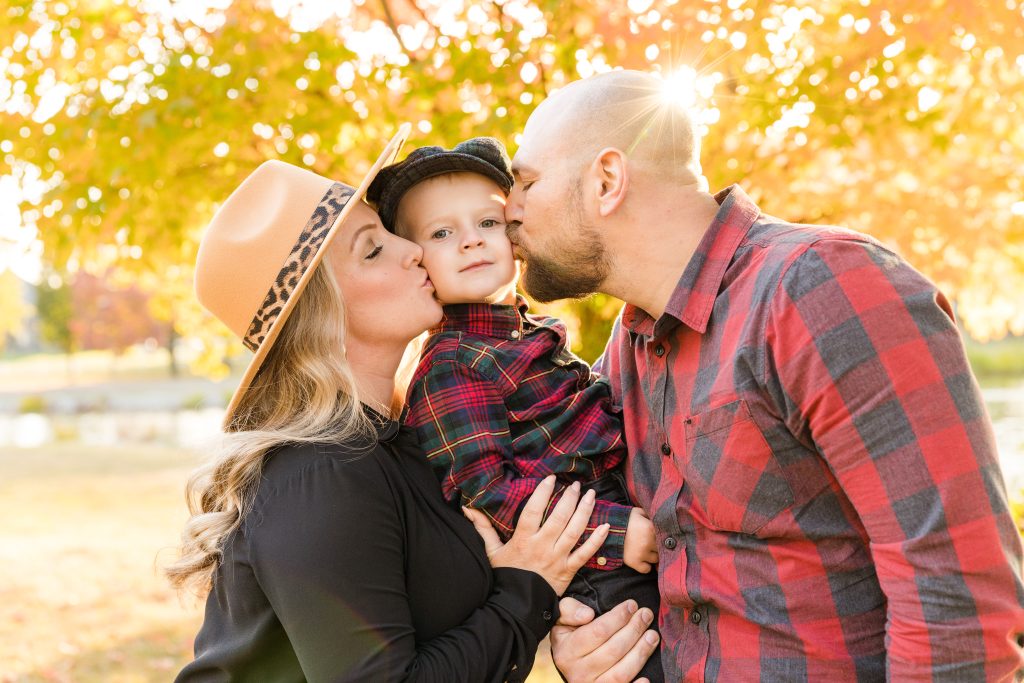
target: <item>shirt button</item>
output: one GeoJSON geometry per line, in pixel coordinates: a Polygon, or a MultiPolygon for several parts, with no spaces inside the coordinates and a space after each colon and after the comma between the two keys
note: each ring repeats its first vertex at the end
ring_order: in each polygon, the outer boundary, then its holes
{"type": "Polygon", "coordinates": [[[549,621],[552,619],[553,615],[551,611],[547,610],[546,610],[542,612],[542,617],[544,621],[549,621]]]}
{"type": "Polygon", "coordinates": [[[663,546],[670,550],[674,549],[677,545],[677,541],[673,537],[669,536],[664,539],[663,546]]]}
{"type": "Polygon", "coordinates": [[[597,564],[601,566],[605,566],[607,563],[607,558],[602,556],[603,557],[598,557],[596,560],[597,564]]]}
{"type": "Polygon", "coordinates": [[[695,625],[700,623],[702,619],[700,612],[694,609],[690,616],[690,621],[695,625]]]}
{"type": "Polygon", "coordinates": [[[655,349],[655,355],[659,357],[660,357],[664,356],[665,352],[665,347],[659,344],[655,349]]]}
{"type": "Polygon", "coordinates": [[[518,339],[520,336],[520,332],[517,330],[513,330],[510,334],[510,336],[514,339],[518,339]]]}
{"type": "Polygon", "coordinates": [[[663,455],[667,456],[671,455],[672,451],[670,445],[667,443],[663,443],[661,446],[661,451],[663,455]]]}

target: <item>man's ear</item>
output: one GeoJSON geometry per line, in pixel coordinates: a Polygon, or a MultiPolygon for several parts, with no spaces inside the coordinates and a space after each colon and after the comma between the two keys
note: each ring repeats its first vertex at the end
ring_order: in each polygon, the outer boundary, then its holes
{"type": "Polygon", "coordinates": [[[599,213],[603,218],[611,215],[624,202],[628,188],[629,180],[626,155],[616,148],[609,147],[601,150],[596,157],[591,167],[593,186],[598,204],[599,213]]]}

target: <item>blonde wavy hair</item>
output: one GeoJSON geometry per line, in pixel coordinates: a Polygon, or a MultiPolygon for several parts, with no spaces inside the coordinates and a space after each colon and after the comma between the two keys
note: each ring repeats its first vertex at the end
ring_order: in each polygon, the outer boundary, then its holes
{"type": "Polygon", "coordinates": [[[237,528],[251,505],[260,477],[266,453],[280,444],[345,441],[374,435],[373,426],[362,410],[355,380],[344,354],[345,325],[342,295],[326,257],[316,269],[249,389],[245,393],[212,461],[195,471],[187,482],[186,497],[191,516],[183,531],[179,558],[164,569],[174,588],[191,590],[202,596],[210,590],[226,538],[237,528]]]}

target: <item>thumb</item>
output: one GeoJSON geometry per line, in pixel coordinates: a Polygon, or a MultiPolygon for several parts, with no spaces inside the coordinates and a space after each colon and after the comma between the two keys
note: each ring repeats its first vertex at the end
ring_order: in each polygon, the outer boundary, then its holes
{"type": "Polygon", "coordinates": [[[462,507],[463,514],[469,519],[484,542],[486,554],[490,557],[495,552],[501,549],[504,545],[486,515],[474,509],[462,507]]]}

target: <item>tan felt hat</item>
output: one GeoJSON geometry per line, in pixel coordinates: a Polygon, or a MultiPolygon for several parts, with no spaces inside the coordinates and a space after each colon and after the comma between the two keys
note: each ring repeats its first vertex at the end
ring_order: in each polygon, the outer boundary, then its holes
{"type": "Polygon", "coordinates": [[[264,162],[244,180],[217,211],[200,242],[195,273],[195,290],[200,303],[238,336],[254,355],[226,409],[223,426],[229,429],[240,400],[256,375],[307,283],[341,224],[364,195],[368,187],[382,167],[393,162],[409,134],[410,124],[403,124],[358,186],[354,187],[326,178],[305,169],[277,160],[264,162]]]}

